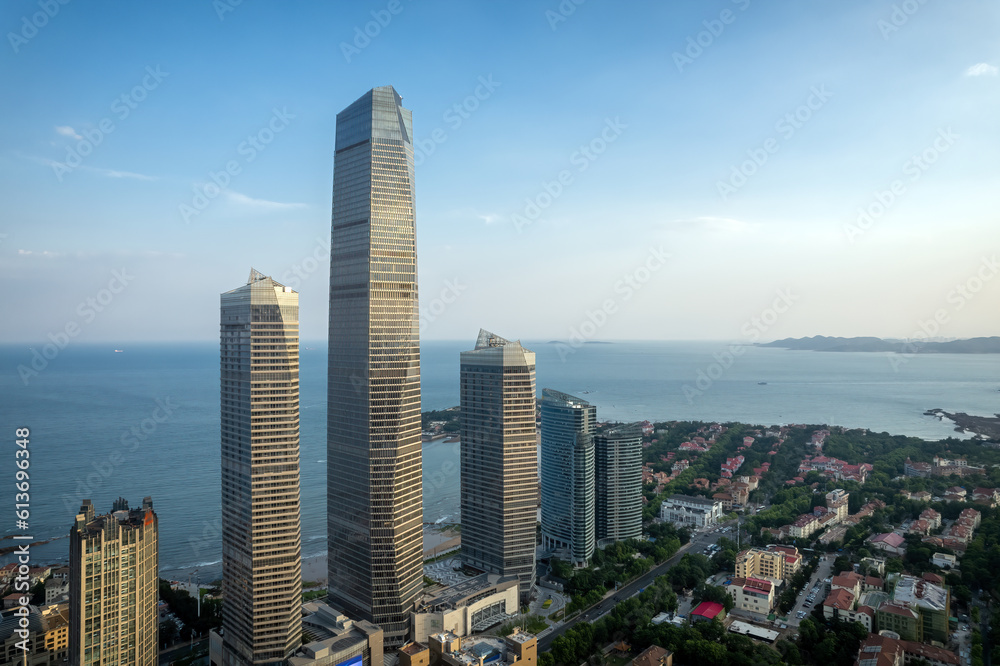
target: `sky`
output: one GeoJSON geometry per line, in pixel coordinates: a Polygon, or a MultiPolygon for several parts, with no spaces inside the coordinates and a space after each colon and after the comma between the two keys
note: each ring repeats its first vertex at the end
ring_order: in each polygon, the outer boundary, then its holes
{"type": "Polygon", "coordinates": [[[1000,236],[1000,3],[983,1],[739,0],[615,3],[599,0],[486,3],[387,0],[347,3],[216,0],[95,4],[62,0],[11,1],[0,4],[0,118],[0,275],[4,282],[0,342],[40,345],[60,336],[90,342],[218,340],[219,294],[245,284],[251,266],[300,292],[301,338],[326,338],[335,115],[372,87],[392,84],[413,114],[416,162],[416,220],[422,339],[474,340],[481,326],[510,339],[759,341],[813,335],[963,338],[996,334],[1000,236]]]}

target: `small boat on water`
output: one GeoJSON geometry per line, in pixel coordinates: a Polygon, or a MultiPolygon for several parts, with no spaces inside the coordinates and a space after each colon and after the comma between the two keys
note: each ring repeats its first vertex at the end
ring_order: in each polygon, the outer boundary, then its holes
{"type": "Polygon", "coordinates": [[[759,384],[757,385],[767,385],[767,382],[761,381],[757,383],[759,384]]]}

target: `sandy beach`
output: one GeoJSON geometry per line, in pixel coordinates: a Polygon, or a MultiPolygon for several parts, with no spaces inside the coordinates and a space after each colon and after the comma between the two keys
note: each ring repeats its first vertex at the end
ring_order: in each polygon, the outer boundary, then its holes
{"type": "MultiPolygon", "coordinates": [[[[461,542],[460,532],[453,526],[440,527],[425,525],[423,531],[424,559],[434,557],[451,549],[457,548],[461,542]]],[[[326,553],[302,559],[302,579],[304,584],[317,583],[319,587],[326,587],[328,582],[327,561],[326,553]]]]}

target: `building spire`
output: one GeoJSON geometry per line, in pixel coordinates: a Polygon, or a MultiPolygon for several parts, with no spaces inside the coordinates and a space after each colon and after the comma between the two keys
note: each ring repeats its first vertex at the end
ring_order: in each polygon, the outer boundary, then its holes
{"type": "Polygon", "coordinates": [[[266,276],[255,269],[256,268],[251,267],[251,269],[247,284],[251,284],[255,282],[265,278],[266,276]]]}

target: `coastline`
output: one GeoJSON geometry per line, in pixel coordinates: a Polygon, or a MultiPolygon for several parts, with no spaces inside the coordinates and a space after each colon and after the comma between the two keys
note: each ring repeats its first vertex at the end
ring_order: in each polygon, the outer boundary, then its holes
{"type": "MultiPolygon", "coordinates": [[[[459,547],[461,540],[459,529],[454,525],[441,525],[425,524],[423,528],[423,559],[426,560],[459,547]]],[[[303,584],[310,583],[316,583],[311,588],[328,587],[327,555],[324,553],[302,558],[302,576],[303,584]]]]}

